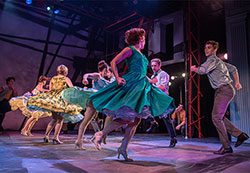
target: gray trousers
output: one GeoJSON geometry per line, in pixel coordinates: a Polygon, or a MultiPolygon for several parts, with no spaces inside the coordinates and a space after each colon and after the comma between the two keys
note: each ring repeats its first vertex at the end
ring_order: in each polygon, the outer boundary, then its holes
{"type": "Polygon", "coordinates": [[[230,147],[230,142],[228,137],[227,132],[231,135],[235,137],[238,137],[242,132],[237,128],[224,116],[228,106],[233,98],[235,94],[235,91],[232,85],[230,84],[228,85],[224,85],[219,88],[215,90],[214,102],[212,114],[212,119],[213,123],[215,126],[219,135],[220,142],[221,142],[224,148],[226,148],[230,147]]]}

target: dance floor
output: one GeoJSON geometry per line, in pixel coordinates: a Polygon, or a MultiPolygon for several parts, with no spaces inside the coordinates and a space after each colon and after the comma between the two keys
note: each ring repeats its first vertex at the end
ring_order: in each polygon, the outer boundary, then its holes
{"type": "MultiPolygon", "coordinates": [[[[65,143],[59,145],[47,144],[43,143],[42,139],[43,135],[39,132],[35,133],[33,137],[25,137],[20,135],[19,132],[6,132],[0,135],[0,172],[6,173],[11,172],[60,173],[66,172],[73,173],[106,173],[110,172],[115,173],[160,173],[183,172],[204,173],[208,172],[243,173],[250,173],[250,144],[244,144],[238,148],[234,148],[234,153],[221,156],[211,153],[221,147],[217,140],[207,138],[205,139],[188,139],[178,138],[178,142],[175,148],[168,148],[169,138],[164,135],[154,134],[136,134],[129,147],[129,156],[134,159],[134,162],[127,162],[117,158],[117,149],[122,139],[121,134],[117,133],[109,135],[106,143],[101,151],[97,151],[94,147],[92,143],[85,143],[86,150],[76,150],[74,147],[74,142],[76,138],[75,134],[62,135],[61,139],[65,143]]],[[[87,138],[92,137],[88,133],[87,138]]]]}

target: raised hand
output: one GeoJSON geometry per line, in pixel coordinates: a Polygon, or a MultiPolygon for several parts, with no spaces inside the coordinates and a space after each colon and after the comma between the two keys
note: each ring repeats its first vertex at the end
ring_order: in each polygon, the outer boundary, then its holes
{"type": "Polygon", "coordinates": [[[82,82],[84,85],[88,85],[88,83],[89,83],[87,79],[83,79],[82,82]]]}
{"type": "Polygon", "coordinates": [[[235,87],[237,91],[238,90],[242,89],[242,85],[239,83],[235,83],[235,87]]]}

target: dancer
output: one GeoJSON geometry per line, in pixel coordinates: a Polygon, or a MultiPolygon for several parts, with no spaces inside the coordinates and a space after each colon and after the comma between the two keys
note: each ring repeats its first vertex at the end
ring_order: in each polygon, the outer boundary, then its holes
{"type": "MultiPolygon", "coordinates": [[[[105,87],[114,81],[116,79],[113,77],[113,73],[110,70],[110,68],[105,61],[100,61],[98,64],[98,73],[88,73],[83,76],[83,84],[87,85],[88,84],[88,80],[86,79],[92,79],[93,87],[93,89],[86,90],[78,88],[79,89],[71,88],[67,89],[63,92],[63,96],[65,100],[69,101],[71,103],[80,104],[83,109],[87,108],[86,109],[84,118],[79,127],[78,132],[77,140],[75,142],[75,148],[83,150],[87,149],[83,146],[83,139],[87,126],[94,121],[91,121],[97,116],[98,112],[94,110],[90,112],[89,111],[88,107],[86,108],[86,105],[90,95],[100,89],[105,87]]],[[[104,127],[111,121],[111,117],[106,116],[104,127]]],[[[92,123],[93,127],[97,125],[93,124],[92,123]]],[[[95,130],[100,131],[100,128],[95,130]]],[[[106,143],[105,139],[103,143],[106,143]]]]}
{"type": "Polygon", "coordinates": [[[45,89],[46,82],[50,79],[43,75],[39,77],[39,78],[37,86],[30,92],[25,93],[23,96],[13,97],[9,102],[11,106],[12,111],[14,111],[18,109],[21,111],[23,115],[29,118],[26,122],[24,126],[21,131],[21,134],[25,136],[34,136],[31,134],[31,130],[39,118],[44,117],[50,116],[53,115],[47,112],[39,111],[32,111],[27,108],[27,101],[30,96],[33,96],[44,92],[49,90],[47,89],[45,89]]]}
{"type": "Polygon", "coordinates": [[[88,84],[88,79],[92,79],[93,89],[98,90],[115,81],[115,78],[112,73],[110,68],[107,63],[103,60],[99,62],[98,63],[98,72],[84,74],[82,82],[86,85],[88,84]]]}
{"type": "Polygon", "coordinates": [[[233,153],[233,149],[230,145],[230,142],[228,137],[227,132],[233,136],[238,138],[235,146],[236,147],[240,146],[243,142],[249,138],[247,134],[241,131],[237,128],[224,116],[228,106],[234,97],[235,91],[232,85],[232,80],[230,77],[229,73],[233,75],[236,90],[240,90],[242,87],[240,83],[239,78],[238,72],[236,67],[228,63],[224,62],[215,55],[219,47],[219,43],[215,41],[211,40],[206,42],[205,47],[205,54],[207,59],[204,63],[199,66],[201,67],[191,66],[190,70],[200,75],[207,74],[209,80],[211,85],[215,90],[214,103],[212,113],[212,121],[216,128],[219,135],[220,141],[222,143],[222,147],[217,151],[213,153],[222,155],[228,153],[233,153]]]}
{"type": "Polygon", "coordinates": [[[184,109],[182,104],[179,104],[179,105],[171,116],[171,117],[174,122],[174,124],[178,124],[177,125],[175,128],[176,130],[180,130],[182,135],[184,136],[185,135],[185,131],[183,130],[185,130],[186,118],[186,113],[184,109]]]}
{"type": "Polygon", "coordinates": [[[5,117],[5,114],[10,111],[11,111],[11,106],[10,108],[9,100],[13,97],[17,96],[18,95],[17,92],[14,87],[15,79],[14,77],[8,77],[6,80],[6,85],[1,87],[0,88],[0,132],[3,132],[4,130],[2,123],[5,117]]]}
{"type": "Polygon", "coordinates": [[[134,135],[137,127],[140,122],[141,118],[146,118],[150,116],[158,116],[172,113],[173,109],[173,99],[156,87],[151,84],[146,76],[148,61],[141,51],[144,47],[145,43],[145,30],[141,28],[135,28],[128,30],[125,34],[125,41],[130,46],[125,48],[112,60],[111,65],[112,70],[116,78],[116,81],[90,96],[90,102],[87,108],[87,111],[84,115],[89,114],[96,110],[101,111],[106,114],[113,117],[113,121],[101,131],[94,134],[93,140],[92,140],[96,148],[100,150],[103,137],[113,130],[122,126],[126,125],[124,138],[121,145],[118,149],[118,158],[121,154],[126,161],[133,161],[127,154],[127,148],[131,139],[134,135]],[[122,61],[126,61],[128,68],[125,74],[121,77],[118,75],[117,64],[122,61]]]}
{"type": "Polygon", "coordinates": [[[53,77],[50,81],[49,87],[49,91],[44,93],[41,93],[35,96],[30,97],[28,100],[28,107],[34,109],[34,110],[49,111],[53,113],[52,118],[53,118],[49,123],[46,129],[45,137],[44,138],[44,142],[47,143],[49,142],[49,135],[51,131],[55,128],[55,130],[53,138],[53,144],[59,144],[64,143],[59,140],[59,135],[62,127],[63,121],[65,122],[69,122],[69,121],[73,123],[80,121],[83,117],[80,113],[82,109],[80,106],[68,103],[68,102],[63,99],[61,94],[63,90],[69,87],[73,87],[71,80],[67,77],[68,73],[68,68],[64,65],[59,65],[57,68],[57,75],[53,77]]]}
{"type": "MultiPolygon", "coordinates": [[[[161,68],[162,63],[160,59],[156,58],[151,60],[151,65],[152,71],[155,73],[151,76],[150,83],[151,83],[158,88],[168,95],[170,93],[168,92],[169,86],[168,87],[169,80],[169,75],[164,71],[161,68]]],[[[174,125],[170,115],[167,116],[162,118],[166,126],[171,138],[169,146],[171,148],[175,147],[176,143],[177,143],[176,134],[174,127],[174,125]]],[[[157,121],[153,118],[152,117],[151,125],[149,129],[147,129],[147,132],[150,132],[154,127],[158,125],[157,121]]]]}

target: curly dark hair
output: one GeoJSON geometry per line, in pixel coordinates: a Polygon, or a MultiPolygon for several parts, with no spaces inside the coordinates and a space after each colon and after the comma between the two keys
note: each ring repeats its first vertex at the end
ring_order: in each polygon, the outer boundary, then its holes
{"type": "Polygon", "coordinates": [[[49,79],[49,78],[43,75],[41,75],[38,80],[38,82],[48,81],[49,79]]]}
{"type": "Polygon", "coordinates": [[[6,78],[6,84],[7,84],[12,80],[16,81],[15,80],[15,78],[11,76],[11,77],[6,78]]]}
{"type": "Polygon", "coordinates": [[[216,49],[220,48],[219,47],[219,43],[213,40],[210,40],[206,42],[206,44],[210,44],[216,49]]]}
{"type": "Polygon", "coordinates": [[[139,43],[141,37],[145,36],[146,34],[145,30],[142,28],[133,28],[131,29],[126,31],[125,36],[125,42],[129,45],[134,45],[139,43]]]}

